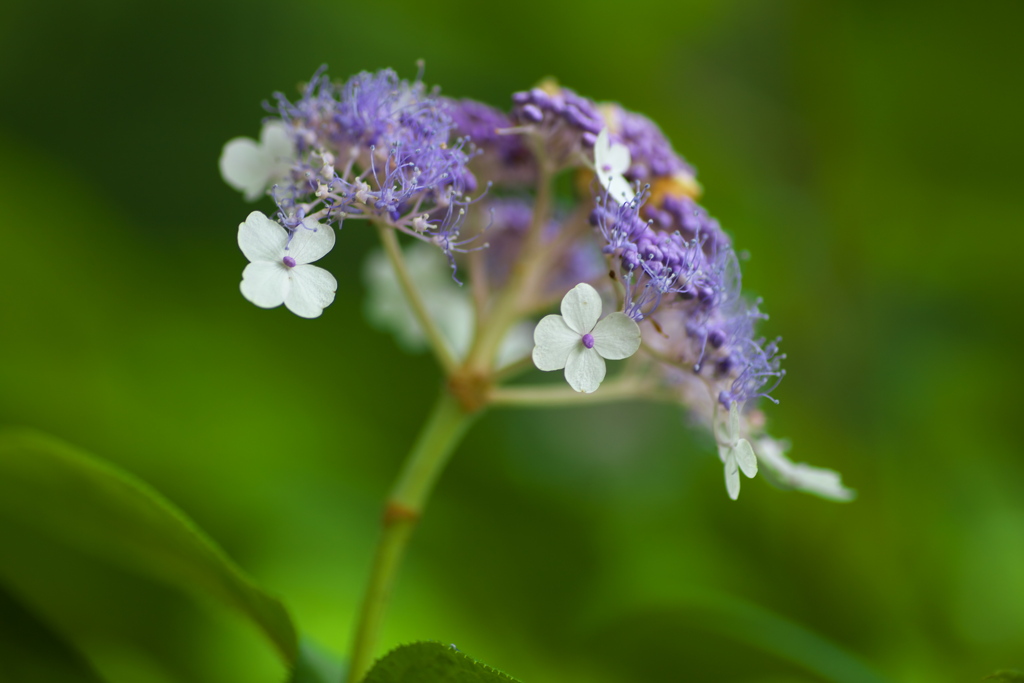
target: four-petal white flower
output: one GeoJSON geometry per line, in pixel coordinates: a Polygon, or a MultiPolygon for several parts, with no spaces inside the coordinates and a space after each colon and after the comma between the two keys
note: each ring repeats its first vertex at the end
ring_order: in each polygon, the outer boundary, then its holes
{"type": "Polygon", "coordinates": [[[634,197],[635,193],[632,187],[623,175],[629,168],[631,164],[631,156],[629,150],[625,145],[611,142],[608,128],[603,128],[598,135],[594,147],[595,170],[599,180],[607,192],[620,204],[624,204],[634,197]]]}
{"type": "Polygon", "coordinates": [[[731,499],[737,500],[740,488],[740,471],[749,478],[753,478],[758,472],[758,460],[748,440],[739,436],[739,425],[740,419],[738,403],[733,402],[730,408],[727,424],[727,433],[723,436],[719,435],[718,444],[719,454],[725,468],[725,477],[727,492],[731,499]]]}
{"type": "Polygon", "coordinates": [[[243,137],[234,138],[225,144],[219,162],[221,174],[226,183],[235,189],[243,192],[246,200],[253,201],[259,198],[270,185],[287,176],[295,155],[294,145],[285,124],[278,120],[271,120],[264,123],[258,143],[251,138],[243,137]]]}
{"type": "Polygon", "coordinates": [[[240,289],[245,298],[262,308],[272,308],[284,304],[290,311],[304,318],[317,318],[326,306],[333,302],[338,282],[327,270],[309,264],[327,254],[334,247],[335,235],[331,226],[322,225],[311,219],[306,219],[290,234],[281,225],[255,210],[239,225],[238,244],[250,264],[244,269],[240,289]]]}
{"type": "Polygon", "coordinates": [[[605,359],[618,360],[632,356],[640,346],[641,332],[636,323],[623,313],[617,312],[611,314],[599,322],[602,306],[600,295],[591,285],[582,282],[567,293],[561,303],[561,315],[548,315],[539,322],[534,332],[535,345],[532,355],[535,364],[540,370],[551,371],[565,368],[565,379],[576,392],[593,393],[603,380],[606,372],[605,359]]]}

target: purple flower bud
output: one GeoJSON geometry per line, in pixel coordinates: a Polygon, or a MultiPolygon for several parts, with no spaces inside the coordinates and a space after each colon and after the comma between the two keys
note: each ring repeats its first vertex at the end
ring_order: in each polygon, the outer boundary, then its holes
{"type": "Polygon", "coordinates": [[[594,344],[594,337],[589,333],[587,333],[582,336],[582,342],[585,348],[589,349],[593,348],[594,344]]]}

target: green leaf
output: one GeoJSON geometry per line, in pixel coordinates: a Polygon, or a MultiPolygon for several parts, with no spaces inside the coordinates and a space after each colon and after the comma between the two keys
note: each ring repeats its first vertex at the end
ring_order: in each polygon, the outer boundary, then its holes
{"type": "Polygon", "coordinates": [[[301,638],[299,658],[295,666],[289,683],[338,683],[345,680],[346,668],[338,659],[314,642],[307,638],[301,638]]]}
{"type": "Polygon", "coordinates": [[[985,681],[993,681],[996,683],[1024,683],[1024,672],[1013,670],[1000,670],[984,678],[985,681]]]}
{"type": "Polygon", "coordinates": [[[102,679],[76,650],[37,618],[11,594],[0,586],[0,660],[5,680],[18,681],[60,681],[64,683],[102,683],[102,679]]]}
{"type": "Polygon", "coordinates": [[[505,674],[478,662],[450,646],[435,642],[420,642],[399,647],[377,662],[365,679],[365,683],[405,683],[409,681],[421,683],[516,683],[514,679],[505,674]]]}
{"type": "MultiPolygon", "coordinates": [[[[135,478],[56,439],[26,430],[4,429],[0,431],[0,580],[14,586],[33,583],[33,572],[53,574],[65,568],[42,565],[50,558],[63,558],[62,549],[73,549],[120,571],[213,599],[246,617],[265,634],[288,666],[294,665],[299,652],[292,622],[281,604],[258,588],[194,523],[153,489],[135,478]]],[[[50,600],[49,610],[62,610],[64,601],[50,600]]],[[[81,619],[81,614],[68,615],[69,620],[81,619]]]]}

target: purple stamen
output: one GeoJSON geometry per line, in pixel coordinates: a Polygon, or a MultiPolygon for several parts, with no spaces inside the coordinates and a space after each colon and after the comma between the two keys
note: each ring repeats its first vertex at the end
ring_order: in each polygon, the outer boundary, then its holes
{"type": "Polygon", "coordinates": [[[589,333],[583,335],[582,340],[584,346],[588,349],[593,348],[594,344],[594,340],[593,336],[589,333]]]}
{"type": "Polygon", "coordinates": [[[289,256],[285,256],[281,261],[289,268],[293,268],[296,266],[296,262],[293,258],[289,256]]]}

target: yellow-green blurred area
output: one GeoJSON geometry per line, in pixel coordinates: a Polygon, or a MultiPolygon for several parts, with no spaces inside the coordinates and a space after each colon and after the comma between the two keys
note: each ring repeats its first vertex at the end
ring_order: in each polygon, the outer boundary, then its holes
{"type": "MultiPolygon", "coordinates": [[[[0,224],[0,423],[34,427],[107,459],[152,485],[197,521],[240,565],[289,606],[300,629],[329,651],[343,654],[368,569],[383,497],[438,390],[440,374],[428,356],[410,356],[364,321],[361,262],[376,237],[366,225],[350,220],[322,264],[340,280],[337,301],[315,322],[249,304],[237,290],[245,260],[235,243],[237,226],[253,208],[219,178],[216,159],[228,138],[258,135],[263,101],[279,90],[290,94],[324,62],[334,77],[390,66],[413,78],[419,57],[444,94],[508,106],[510,94],[550,75],[581,93],[650,115],[698,171],[706,206],[750,257],[744,264],[744,287],[771,315],[763,333],[782,336],[788,374],[767,410],[772,434],[793,440],[792,458],[839,470],[860,497],[844,506],[746,479],[738,502],[728,500],[711,438],[673,408],[637,404],[486,414],[456,453],[413,540],[390,611],[382,649],[413,640],[440,640],[530,683],[667,681],[808,682],[825,680],[737,615],[757,613],[815,634],[799,650],[834,644],[891,682],[976,681],[999,668],[1024,668],[1024,456],[1015,427],[1020,423],[1024,141],[1021,130],[1024,5],[1010,1],[986,3],[778,2],[353,3],[184,0],[31,3],[7,0],[0,16],[0,224]]],[[[89,565],[72,582],[57,551],[39,546],[30,552],[54,555],[48,578],[95,637],[104,673],[116,681],[280,681],[284,672],[255,631],[226,610],[89,565]]]]}

